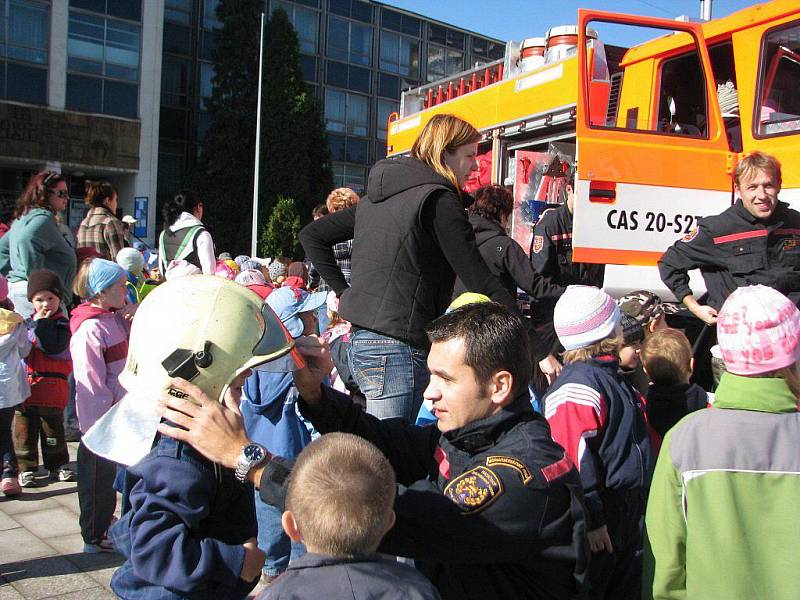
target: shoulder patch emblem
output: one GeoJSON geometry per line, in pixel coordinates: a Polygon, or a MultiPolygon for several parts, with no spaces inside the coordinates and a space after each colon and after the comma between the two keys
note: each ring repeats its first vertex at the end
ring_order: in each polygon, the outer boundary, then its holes
{"type": "Polygon", "coordinates": [[[696,236],[698,232],[698,228],[694,228],[691,230],[686,234],[682,237],[681,241],[685,242],[689,242],[693,240],[696,236]]]}
{"type": "Polygon", "coordinates": [[[463,513],[469,514],[478,512],[486,508],[503,493],[502,481],[490,468],[479,466],[464,473],[450,482],[444,489],[444,495],[457,504],[463,513]]]}
{"type": "Polygon", "coordinates": [[[543,236],[539,235],[535,235],[533,239],[532,250],[535,253],[540,253],[543,248],[543,236]]]}
{"type": "Polygon", "coordinates": [[[515,458],[507,456],[491,456],[487,457],[486,464],[488,467],[495,466],[502,466],[514,469],[518,473],[523,484],[526,485],[533,479],[531,472],[523,462],[515,458]]]}

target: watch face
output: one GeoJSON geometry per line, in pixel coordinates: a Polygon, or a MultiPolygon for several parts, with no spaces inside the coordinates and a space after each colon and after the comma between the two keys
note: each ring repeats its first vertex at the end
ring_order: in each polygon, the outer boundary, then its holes
{"type": "Polygon", "coordinates": [[[245,447],[243,452],[248,461],[255,462],[259,461],[264,459],[265,454],[263,448],[256,445],[252,444],[245,447]]]}

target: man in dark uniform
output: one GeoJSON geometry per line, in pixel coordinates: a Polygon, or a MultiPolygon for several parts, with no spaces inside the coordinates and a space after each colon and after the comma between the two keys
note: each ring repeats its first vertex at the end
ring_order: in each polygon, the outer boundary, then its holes
{"type": "MultiPolygon", "coordinates": [[[[530,370],[529,345],[521,319],[495,303],[467,305],[439,318],[427,329],[432,345],[428,360],[431,378],[424,397],[432,401],[438,421],[436,426],[419,427],[394,419],[381,421],[355,406],[347,397],[320,384],[330,365],[323,348],[302,347],[310,366],[294,374],[301,396],[300,409],[323,434],[333,431],[353,432],[373,443],[386,455],[395,470],[400,487],[395,506],[396,523],[384,539],[378,551],[416,559],[418,567],[433,581],[444,599],[569,599],[581,597],[587,562],[584,508],[579,476],[562,448],[552,441],[546,420],[531,409],[527,386],[530,370]]],[[[190,394],[200,405],[171,397],[166,399],[165,417],[185,430],[161,425],[161,432],[187,442],[216,463],[236,466],[240,448],[250,443],[236,418],[219,404],[203,397],[190,383],[178,381],[174,386],[190,394]]],[[[280,505],[291,463],[268,454],[265,460],[249,470],[247,477],[260,487],[261,497],[280,505]]]]}
{"type": "MultiPolygon", "coordinates": [[[[574,169],[568,177],[569,181],[565,187],[566,195],[566,202],[558,207],[545,211],[535,226],[529,255],[532,266],[539,274],[549,278],[552,283],[565,287],[571,285],[585,285],[603,288],[604,265],[588,263],[573,263],[572,258],[572,242],[574,199],[574,169]]],[[[535,303],[530,310],[536,338],[551,349],[551,354],[539,362],[539,367],[546,376],[550,385],[561,370],[561,366],[555,356],[561,349],[552,326],[553,314],[556,298],[544,298],[535,303]]]]}
{"type": "Polygon", "coordinates": [[[739,287],[760,284],[774,288],[788,297],[796,304],[800,301],[800,214],[778,199],[781,185],[781,165],[775,158],[765,153],[753,152],[739,163],[734,174],[734,191],[739,197],[735,204],[718,215],[703,218],[698,227],[668,249],[659,262],[659,272],[664,283],[691,312],[706,323],[715,324],[718,311],[729,294],[739,287]],[[689,287],[688,270],[700,268],[708,291],[707,305],[700,304],[689,287]]]}

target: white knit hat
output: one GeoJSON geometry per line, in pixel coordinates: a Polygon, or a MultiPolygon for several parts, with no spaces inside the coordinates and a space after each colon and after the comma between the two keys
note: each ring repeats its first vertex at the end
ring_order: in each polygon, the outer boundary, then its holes
{"type": "Polygon", "coordinates": [[[573,350],[582,348],[611,336],[620,322],[620,310],[617,304],[609,295],[597,288],[592,286],[570,285],[556,303],[553,316],[555,329],[559,339],[565,350],[573,350]]]}

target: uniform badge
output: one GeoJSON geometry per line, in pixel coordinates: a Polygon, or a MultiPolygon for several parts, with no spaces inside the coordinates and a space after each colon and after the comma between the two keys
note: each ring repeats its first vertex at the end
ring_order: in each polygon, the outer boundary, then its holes
{"type": "Polygon", "coordinates": [[[798,247],[798,242],[796,239],[792,238],[788,238],[783,241],[783,249],[786,250],[790,250],[794,249],[798,247]]]}
{"type": "Polygon", "coordinates": [[[686,242],[691,242],[696,236],[698,232],[698,228],[693,228],[693,229],[683,236],[681,241],[686,242]]]}
{"type": "Polygon", "coordinates": [[[539,254],[543,248],[543,236],[539,235],[535,235],[533,239],[532,252],[539,254]]]}
{"type": "Polygon", "coordinates": [[[523,462],[515,458],[507,456],[500,455],[498,456],[491,456],[487,457],[486,464],[487,467],[498,466],[502,466],[514,469],[518,473],[523,485],[527,485],[533,478],[531,472],[523,462]]]}
{"type": "Polygon", "coordinates": [[[450,482],[444,489],[444,495],[453,501],[465,513],[469,514],[483,510],[502,494],[503,490],[501,480],[490,468],[479,466],[464,473],[450,482]]]}

